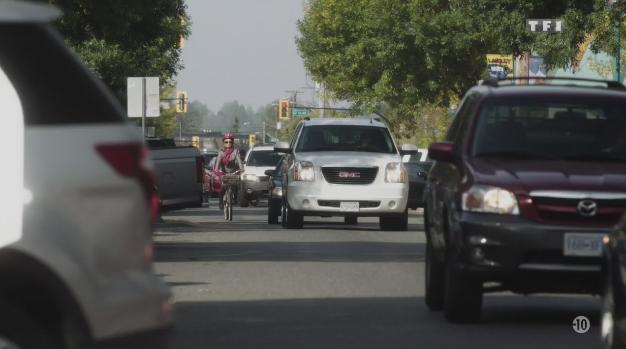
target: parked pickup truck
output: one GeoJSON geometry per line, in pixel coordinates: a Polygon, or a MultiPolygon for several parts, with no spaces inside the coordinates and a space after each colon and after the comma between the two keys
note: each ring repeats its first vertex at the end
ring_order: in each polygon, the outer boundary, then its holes
{"type": "Polygon", "coordinates": [[[203,198],[204,160],[203,156],[197,148],[189,146],[176,146],[173,140],[169,139],[148,139],[147,143],[151,149],[151,153],[157,178],[157,186],[160,196],[161,208],[176,208],[201,207],[203,198]]]}

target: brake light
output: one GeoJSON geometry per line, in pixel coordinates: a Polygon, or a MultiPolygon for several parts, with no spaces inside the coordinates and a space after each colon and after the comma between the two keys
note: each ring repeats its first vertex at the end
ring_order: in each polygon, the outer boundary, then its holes
{"type": "Polygon", "coordinates": [[[97,145],[96,150],[115,171],[122,176],[132,178],[138,180],[144,192],[150,213],[152,224],[156,222],[159,216],[160,202],[157,189],[155,175],[149,161],[149,149],[142,143],[124,143],[122,144],[115,144],[97,145]]]}
{"type": "Polygon", "coordinates": [[[204,181],[204,157],[202,156],[198,156],[194,159],[196,159],[196,164],[197,182],[199,183],[203,183],[204,181]]]}

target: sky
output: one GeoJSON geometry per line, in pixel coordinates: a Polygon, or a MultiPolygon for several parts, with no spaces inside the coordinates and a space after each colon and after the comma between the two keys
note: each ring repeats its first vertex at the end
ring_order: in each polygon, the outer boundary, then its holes
{"type": "Polygon", "coordinates": [[[295,45],[297,31],[296,22],[303,16],[303,0],[187,0],[188,10],[192,20],[191,35],[185,43],[182,57],[185,68],[178,74],[177,83],[178,90],[188,91],[189,100],[199,100],[208,106],[212,111],[218,111],[225,102],[236,100],[243,104],[257,108],[289,95],[288,90],[307,91],[297,97],[303,101],[312,100],[312,90],[303,89],[308,83],[304,67],[295,45]]]}

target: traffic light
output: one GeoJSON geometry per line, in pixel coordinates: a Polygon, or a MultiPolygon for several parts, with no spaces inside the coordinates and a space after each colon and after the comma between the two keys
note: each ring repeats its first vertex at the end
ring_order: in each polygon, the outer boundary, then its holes
{"type": "Polygon", "coordinates": [[[192,136],[192,146],[198,148],[199,150],[200,146],[200,137],[198,136],[192,136]]]}
{"type": "Polygon", "coordinates": [[[176,112],[181,113],[186,113],[188,110],[188,101],[187,92],[185,91],[179,91],[177,92],[176,103],[176,112]]]}
{"type": "Polygon", "coordinates": [[[290,119],[289,110],[289,100],[287,99],[283,99],[279,101],[279,108],[278,119],[281,120],[288,120],[290,119]]]}
{"type": "Polygon", "coordinates": [[[249,145],[251,146],[255,144],[256,144],[256,134],[249,134],[249,145]]]}

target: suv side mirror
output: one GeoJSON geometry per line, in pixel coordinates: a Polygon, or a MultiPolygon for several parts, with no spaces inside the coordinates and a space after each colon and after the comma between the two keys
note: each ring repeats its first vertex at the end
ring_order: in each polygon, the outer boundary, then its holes
{"type": "Polygon", "coordinates": [[[274,146],[274,151],[278,153],[283,153],[287,154],[291,153],[292,150],[287,142],[277,142],[274,146]]]}
{"type": "Polygon", "coordinates": [[[275,170],[265,170],[264,174],[267,176],[271,176],[270,177],[274,176],[275,172],[275,170]]]}
{"type": "Polygon", "coordinates": [[[441,142],[437,143],[433,143],[428,150],[430,158],[439,161],[450,162],[454,162],[456,158],[455,147],[453,143],[445,142],[441,142]]]}
{"type": "Polygon", "coordinates": [[[403,155],[417,155],[419,151],[417,146],[416,146],[412,144],[403,144],[401,147],[400,154],[403,155]]]}

